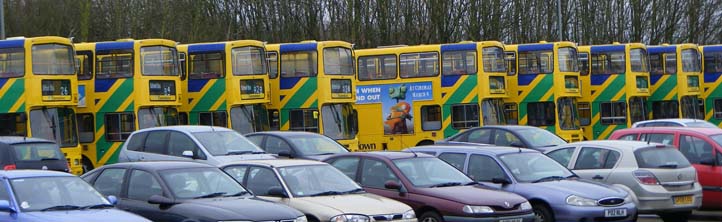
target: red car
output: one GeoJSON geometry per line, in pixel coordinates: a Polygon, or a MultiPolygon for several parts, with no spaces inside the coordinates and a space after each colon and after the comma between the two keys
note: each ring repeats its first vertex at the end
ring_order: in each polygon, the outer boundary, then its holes
{"type": "Polygon", "coordinates": [[[689,161],[695,167],[700,183],[703,187],[703,199],[702,208],[707,209],[722,209],[722,129],[718,128],[665,127],[646,127],[644,128],[633,128],[618,130],[613,133],[609,139],[632,140],[646,141],[671,145],[677,147],[680,151],[689,161]]]}

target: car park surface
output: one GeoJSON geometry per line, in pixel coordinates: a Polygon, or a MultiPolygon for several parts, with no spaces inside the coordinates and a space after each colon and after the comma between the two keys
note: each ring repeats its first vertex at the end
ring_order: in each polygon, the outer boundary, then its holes
{"type": "Polygon", "coordinates": [[[25,169],[52,170],[56,171],[69,172],[69,168],[67,160],[56,143],[52,141],[38,138],[34,138],[15,136],[0,136],[0,166],[2,170],[25,169]]]}
{"type": "Polygon", "coordinates": [[[435,142],[440,145],[449,144],[453,145],[474,144],[486,144],[500,146],[508,146],[543,150],[547,148],[566,143],[562,138],[546,130],[536,127],[531,126],[509,125],[498,126],[498,125],[477,127],[468,129],[443,140],[435,142]]]}
{"type": "Polygon", "coordinates": [[[233,163],[223,166],[222,169],[261,198],[284,204],[299,210],[305,214],[310,221],[346,221],[369,222],[373,221],[404,222],[417,222],[416,217],[411,207],[398,201],[365,192],[360,186],[337,169],[323,162],[304,160],[255,160],[233,163]]]}
{"type": "Polygon", "coordinates": [[[73,175],[59,172],[34,170],[15,170],[11,171],[0,171],[0,221],[9,222],[45,222],[49,221],[66,222],[76,221],[121,222],[145,222],[149,220],[136,215],[116,209],[112,205],[116,197],[105,198],[83,180],[73,175]]]}
{"type": "Polygon", "coordinates": [[[702,199],[702,188],[697,181],[695,170],[679,151],[668,145],[635,141],[607,140],[600,141],[589,141],[572,143],[548,150],[545,154],[570,169],[582,178],[615,185],[635,194],[634,198],[639,213],[652,213],[657,214],[665,221],[685,221],[690,213],[701,205],[702,199]]]}
{"type": "Polygon", "coordinates": [[[249,140],[265,151],[272,154],[276,154],[283,157],[319,160],[324,159],[334,154],[350,152],[344,146],[332,139],[324,135],[315,133],[298,131],[264,131],[243,135],[249,140]]]}
{"type": "Polygon", "coordinates": [[[507,147],[485,146],[422,146],[406,149],[407,152],[427,153],[436,156],[462,171],[478,182],[490,187],[494,187],[521,195],[530,201],[538,218],[542,221],[596,221],[600,220],[619,221],[634,221],[636,214],[636,206],[627,192],[619,188],[591,181],[581,180],[574,174],[550,158],[535,150],[507,147]]]}
{"type": "Polygon", "coordinates": [[[119,197],[118,208],[138,214],[154,221],[252,221],[306,222],[305,216],[300,212],[287,206],[265,201],[254,196],[228,175],[216,167],[206,164],[190,162],[137,162],[133,163],[122,163],[103,166],[85,174],[81,177],[105,195],[115,195],[119,197]]]}
{"type": "Polygon", "coordinates": [[[433,156],[421,153],[389,152],[367,152],[363,153],[349,153],[336,155],[324,161],[329,163],[357,182],[369,192],[406,203],[414,209],[419,221],[428,222],[495,221],[519,221],[527,222],[535,220],[530,204],[522,197],[512,193],[491,189],[487,189],[477,185],[474,181],[452,166],[433,156]]]}

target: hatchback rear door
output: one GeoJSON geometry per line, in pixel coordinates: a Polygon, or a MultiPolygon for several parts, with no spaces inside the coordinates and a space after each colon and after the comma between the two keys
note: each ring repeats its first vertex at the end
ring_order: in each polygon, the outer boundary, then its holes
{"type": "Polygon", "coordinates": [[[21,143],[11,144],[12,148],[10,154],[14,161],[17,169],[35,169],[52,170],[65,172],[69,171],[66,159],[60,150],[60,149],[55,143],[41,142],[34,142],[30,143],[21,143]]]}
{"type": "MultiPolygon", "coordinates": [[[[634,152],[637,163],[640,170],[635,171],[635,175],[639,180],[642,176],[644,180],[648,180],[653,183],[656,180],[658,184],[662,185],[667,191],[684,191],[693,189],[696,177],[696,170],[692,167],[690,163],[678,150],[671,146],[663,146],[659,145],[646,148],[639,149],[634,152]]],[[[683,201],[689,201],[693,199],[687,199],[683,201]]]]}

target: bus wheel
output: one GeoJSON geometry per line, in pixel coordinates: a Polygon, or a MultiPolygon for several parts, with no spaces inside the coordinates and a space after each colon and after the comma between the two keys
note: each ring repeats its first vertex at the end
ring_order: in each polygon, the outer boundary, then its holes
{"type": "Polygon", "coordinates": [[[83,156],[82,161],[82,166],[83,174],[88,172],[94,169],[92,162],[87,158],[88,157],[83,156]]]}
{"type": "Polygon", "coordinates": [[[418,142],[416,146],[422,146],[433,145],[434,143],[433,141],[429,140],[422,140],[424,141],[420,141],[419,144],[418,142]]]}

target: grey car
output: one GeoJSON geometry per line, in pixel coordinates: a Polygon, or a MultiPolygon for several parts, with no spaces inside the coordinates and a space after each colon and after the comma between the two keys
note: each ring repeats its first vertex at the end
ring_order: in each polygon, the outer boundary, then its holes
{"type": "Polygon", "coordinates": [[[336,141],[324,135],[316,133],[299,131],[265,131],[246,134],[244,136],[265,151],[269,153],[276,154],[281,157],[295,158],[315,160],[319,160],[327,158],[335,154],[349,152],[348,149],[336,141]]]}
{"type": "Polygon", "coordinates": [[[480,145],[485,144],[489,145],[517,147],[534,149],[542,151],[550,147],[567,143],[564,139],[542,128],[530,126],[508,125],[492,125],[488,126],[476,127],[458,133],[435,143],[439,145],[480,145]]]}
{"type": "Polygon", "coordinates": [[[638,213],[656,213],[665,221],[686,221],[692,210],[699,208],[702,202],[702,189],[697,179],[696,171],[685,157],[675,148],[671,146],[660,144],[635,141],[607,140],[587,141],[567,144],[549,150],[545,154],[570,169],[580,177],[618,186],[635,194],[632,199],[637,203],[638,213]]]}
{"type": "Polygon", "coordinates": [[[127,142],[123,144],[118,159],[119,162],[153,161],[162,161],[173,160],[188,161],[192,160],[198,162],[206,163],[217,166],[223,163],[252,159],[275,159],[275,155],[267,154],[261,149],[237,132],[227,128],[207,126],[165,126],[163,127],[156,127],[139,130],[132,133],[127,142]]]}

